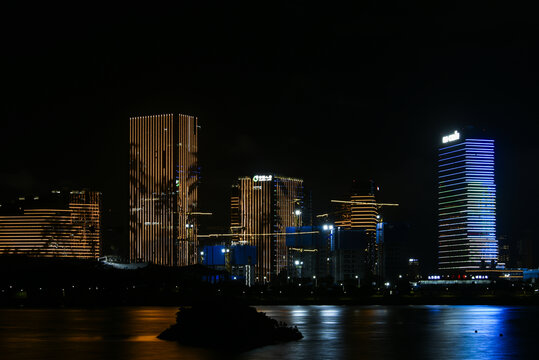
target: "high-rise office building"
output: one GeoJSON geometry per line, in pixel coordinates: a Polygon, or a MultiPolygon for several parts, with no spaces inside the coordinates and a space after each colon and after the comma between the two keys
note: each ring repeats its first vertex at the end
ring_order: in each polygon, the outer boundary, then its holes
{"type": "Polygon", "coordinates": [[[0,254],[19,254],[42,257],[59,257],[96,258],[100,256],[101,236],[101,193],[93,191],[63,191],[55,190],[51,193],[39,196],[28,196],[20,197],[16,202],[7,204],[1,207],[0,224],[0,254]]]}
{"type": "Polygon", "coordinates": [[[288,257],[286,243],[286,228],[292,226],[302,226],[303,188],[303,180],[271,175],[254,175],[256,176],[239,178],[237,183],[233,187],[231,206],[232,220],[231,226],[237,229],[238,237],[244,244],[257,246],[257,263],[255,267],[255,280],[259,282],[269,281],[287,267],[288,257]]]}
{"type": "Polygon", "coordinates": [[[443,137],[439,150],[438,169],[439,188],[438,193],[439,215],[439,270],[448,270],[494,268],[498,260],[498,247],[496,237],[496,187],[494,177],[494,141],[489,139],[465,138],[456,130],[453,134],[443,137]]]}
{"type": "Polygon", "coordinates": [[[129,204],[130,208],[129,231],[130,261],[146,261],[161,265],[182,266],[197,263],[197,223],[195,215],[197,207],[199,170],[197,158],[198,150],[198,120],[195,116],[166,114],[130,118],[130,165],[129,204]]]}

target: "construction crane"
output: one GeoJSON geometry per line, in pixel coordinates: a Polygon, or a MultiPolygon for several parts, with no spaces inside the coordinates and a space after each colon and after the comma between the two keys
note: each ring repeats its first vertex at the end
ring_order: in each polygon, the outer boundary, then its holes
{"type": "Polygon", "coordinates": [[[244,233],[246,234],[240,233],[230,234],[226,233],[220,234],[211,234],[197,235],[197,238],[202,238],[223,237],[230,237],[241,236],[245,237],[254,236],[265,236],[288,235],[300,235],[317,234],[320,232],[318,231],[305,231],[301,232],[282,232],[260,233],[244,233]]]}
{"type": "Polygon", "coordinates": [[[399,206],[399,204],[393,203],[381,203],[365,201],[361,201],[349,200],[350,201],[342,200],[331,200],[331,202],[336,203],[354,204],[361,205],[374,205],[378,207],[385,206],[399,206]]]}

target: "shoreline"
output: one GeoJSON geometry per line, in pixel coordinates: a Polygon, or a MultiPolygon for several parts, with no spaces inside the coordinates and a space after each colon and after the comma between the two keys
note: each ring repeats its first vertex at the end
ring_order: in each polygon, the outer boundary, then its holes
{"type": "MultiPolygon", "coordinates": [[[[228,299],[235,302],[251,306],[362,306],[434,306],[443,305],[482,306],[539,306],[539,296],[534,296],[518,298],[493,297],[467,298],[449,297],[431,298],[433,297],[425,298],[420,297],[408,298],[354,298],[320,299],[287,299],[269,299],[256,301],[245,299],[228,299]]],[[[100,302],[96,303],[73,302],[67,303],[31,303],[18,302],[0,304],[0,309],[93,309],[123,307],[172,307],[189,306],[200,303],[196,301],[166,302],[149,302],[118,302],[104,303],[100,302]]]]}

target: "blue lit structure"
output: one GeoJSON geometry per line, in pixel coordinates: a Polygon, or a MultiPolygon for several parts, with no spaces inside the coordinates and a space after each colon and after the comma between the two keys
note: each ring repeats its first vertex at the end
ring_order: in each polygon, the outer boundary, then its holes
{"type": "Polygon", "coordinates": [[[333,225],[325,225],[321,226],[314,226],[286,227],[286,246],[289,247],[309,249],[317,249],[325,247],[332,251],[334,250],[334,229],[333,225]]]}
{"type": "Polygon", "coordinates": [[[202,264],[208,266],[224,266],[229,263],[232,266],[257,265],[257,258],[256,254],[257,250],[255,246],[237,245],[227,247],[223,245],[214,245],[212,246],[204,246],[200,252],[202,264]]]}
{"type": "Polygon", "coordinates": [[[461,139],[459,132],[443,138],[444,143],[439,150],[438,170],[439,186],[438,194],[439,216],[439,270],[495,268],[498,258],[498,246],[496,236],[496,187],[494,179],[494,140],[482,139],[461,139]]]}
{"type": "Polygon", "coordinates": [[[230,246],[220,245],[208,245],[201,248],[199,252],[199,263],[217,270],[226,270],[229,274],[215,275],[204,279],[213,283],[228,279],[233,280],[245,281],[246,285],[251,286],[253,282],[252,268],[257,264],[257,250],[256,246],[242,245],[234,245],[230,246]]]}

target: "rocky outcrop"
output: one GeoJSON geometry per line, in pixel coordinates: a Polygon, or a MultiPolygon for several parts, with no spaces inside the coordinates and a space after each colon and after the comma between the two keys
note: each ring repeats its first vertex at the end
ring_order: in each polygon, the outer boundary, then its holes
{"type": "Polygon", "coordinates": [[[234,304],[202,304],[188,307],[181,307],[177,315],[176,323],[161,333],[158,338],[165,340],[177,341],[182,344],[191,346],[235,350],[246,350],[261,346],[302,339],[304,335],[295,327],[289,327],[286,323],[277,321],[249,306],[234,304]]]}

